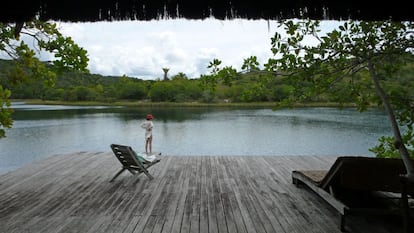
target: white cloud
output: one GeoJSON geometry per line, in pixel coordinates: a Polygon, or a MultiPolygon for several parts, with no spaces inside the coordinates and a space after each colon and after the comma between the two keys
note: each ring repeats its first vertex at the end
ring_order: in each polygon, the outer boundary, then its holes
{"type": "MultiPolygon", "coordinates": [[[[72,37],[76,43],[87,50],[89,58],[89,69],[92,73],[118,76],[125,75],[145,79],[151,79],[162,78],[164,74],[162,68],[170,68],[169,77],[181,72],[192,78],[197,78],[202,74],[208,74],[207,67],[210,61],[216,58],[222,61],[223,66],[232,66],[237,69],[241,67],[243,60],[253,55],[257,56],[261,65],[272,55],[270,51],[270,39],[277,29],[277,21],[253,20],[245,20],[239,19],[222,21],[213,19],[197,20],[176,19],[174,20],[97,22],[89,23],[70,23],[58,22],[58,27],[64,35],[72,37]]],[[[321,26],[329,31],[338,25],[338,21],[322,21],[321,26]]],[[[50,54],[42,55],[44,60],[51,59],[50,54]]]]}
{"type": "Polygon", "coordinates": [[[169,75],[173,75],[182,72],[192,79],[206,73],[209,62],[216,58],[222,60],[224,65],[230,65],[239,69],[243,59],[253,55],[259,56],[263,62],[270,56],[270,38],[274,33],[276,22],[272,21],[232,20],[223,21],[211,19],[203,20],[193,20],[177,19],[175,20],[146,21],[97,22],[93,23],[58,23],[62,33],[73,38],[77,43],[88,51],[90,61],[89,68],[91,72],[106,75],[124,75],[146,79],[154,79],[163,77],[162,67],[170,68],[169,75]]]}

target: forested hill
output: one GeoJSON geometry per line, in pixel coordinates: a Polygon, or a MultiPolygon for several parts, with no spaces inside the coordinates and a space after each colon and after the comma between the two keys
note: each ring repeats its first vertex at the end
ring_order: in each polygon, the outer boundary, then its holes
{"type": "MultiPolygon", "coordinates": [[[[216,88],[209,88],[203,78],[193,79],[188,79],[185,74],[179,73],[165,80],[145,80],[124,76],[120,77],[74,72],[66,72],[58,75],[54,87],[46,86],[40,81],[30,80],[20,85],[13,85],[9,82],[6,74],[12,72],[13,62],[6,60],[0,60],[0,85],[12,91],[11,99],[36,99],[70,101],[98,101],[107,102],[127,100],[134,101],[201,102],[274,102],[281,101],[295,91],[295,87],[290,84],[289,79],[281,77],[268,79],[263,72],[241,74],[231,80],[230,86],[218,81],[216,88]],[[264,79],[269,80],[265,83],[257,81],[264,79]]],[[[384,80],[393,91],[401,90],[402,93],[407,93],[414,98],[414,64],[410,64],[389,80],[384,80]]],[[[331,90],[308,100],[320,102],[355,102],[355,95],[351,96],[349,90],[349,83],[338,83],[333,85],[331,90]]],[[[372,86],[364,84],[364,88],[372,89],[372,86]]],[[[372,101],[375,101],[375,95],[373,94],[372,101]]],[[[310,84],[304,81],[304,85],[310,84]]]]}

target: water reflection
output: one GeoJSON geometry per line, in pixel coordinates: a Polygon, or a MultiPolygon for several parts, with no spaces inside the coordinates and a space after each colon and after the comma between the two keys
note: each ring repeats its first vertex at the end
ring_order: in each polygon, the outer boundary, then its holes
{"type": "Polygon", "coordinates": [[[168,155],[329,155],[371,155],[367,150],[377,144],[377,139],[383,135],[389,135],[391,131],[385,113],[379,110],[372,110],[360,113],[353,109],[315,108],[294,109],[274,111],[270,109],[211,108],[131,107],[109,107],[45,106],[28,106],[20,103],[13,114],[15,122],[13,128],[7,131],[7,138],[0,140],[0,173],[11,170],[31,162],[51,155],[84,151],[110,151],[109,144],[114,143],[131,145],[139,151],[144,149],[144,132],[139,126],[147,113],[151,113],[155,116],[154,143],[154,149],[168,155]]]}

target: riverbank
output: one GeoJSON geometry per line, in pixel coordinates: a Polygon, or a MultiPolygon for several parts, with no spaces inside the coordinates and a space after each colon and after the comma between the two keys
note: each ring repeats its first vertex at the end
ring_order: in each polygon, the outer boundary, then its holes
{"type": "MultiPolygon", "coordinates": [[[[23,102],[27,104],[55,105],[61,105],[84,106],[116,106],[139,107],[149,107],[153,106],[160,107],[247,107],[245,108],[253,107],[276,108],[281,104],[278,102],[254,102],[248,103],[222,102],[207,103],[199,102],[161,102],[139,101],[124,101],[110,102],[88,101],[54,101],[48,100],[26,99],[22,100],[12,100],[12,102],[23,102]]],[[[331,102],[316,102],[312,103],[295,103],[292,107],[300,108],[303,107],[336,107],[340,108],[345,107],[356,107],[356,104],[343,104],[331,102]]]]}

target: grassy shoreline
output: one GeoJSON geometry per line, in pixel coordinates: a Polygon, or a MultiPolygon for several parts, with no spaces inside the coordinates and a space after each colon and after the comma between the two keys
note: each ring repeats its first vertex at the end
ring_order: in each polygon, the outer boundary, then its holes
{"type": "MultiPolygon", "coordinates": [[[[23,102],[27,104],[55,105],[61,105],[84,106],[115,106],[138,107],[262,107],[275,108],[278,104],[278,102],[264,102],[242,103],[236,103],[232,102],[226,103],[222,102],[218,103],[187,102],[159,102],[137,101],[122,101],[110,102],[88,101],[52,101],[48,100],[28,99],[15,99],[11,102],[23,102]]],[[[356,104],[343,104],[328,102],[325,103],[320,102],[316,103],[297,103],[292,106],[297,108],[304,107],[356,107],[356,104]]]]}

